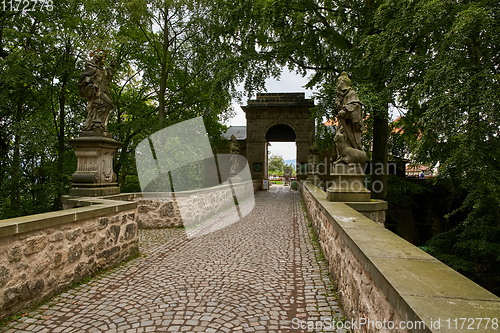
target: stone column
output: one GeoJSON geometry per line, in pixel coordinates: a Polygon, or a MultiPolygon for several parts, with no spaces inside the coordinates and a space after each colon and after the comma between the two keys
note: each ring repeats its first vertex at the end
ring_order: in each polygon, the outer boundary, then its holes
{"type": "Polygon", "coordinates": [[[253,181],[254,180],[258,180],[263,179],[265,173],[266,161],[267,156],[265,156],[266,152],[266,146],[267,142],[263,140],[261,141],[247,141],[247,148],[246,150],[247,158],[253,181]],[[256,163],[260,164],[261,168],[261,171],[254,171],[254,164],[256,163]]]}
{"type": "Polygon", "coordinates": [[[113,158],[116,150],[123,145],[116,140],[112,139],[110,134],[96,129],[91,131],[84,131],[80,132],[80,136],[68,142],[75,147],[75,153],[78,159],[77,171],[72,175],[72,187],[69,192],[69,196],[86,197],[96,197],[116,194],[120,193],[116,175],[113,171],[113,158]]]}
{"type": "Polygon", "coordinates": [[[309,148],[309,141],[307,140],[296,140],[296,150],[297,148],[296,157],[296,171],[297,179],[299,180],[303,180],[307,178],[307,168],[309,148]]]}

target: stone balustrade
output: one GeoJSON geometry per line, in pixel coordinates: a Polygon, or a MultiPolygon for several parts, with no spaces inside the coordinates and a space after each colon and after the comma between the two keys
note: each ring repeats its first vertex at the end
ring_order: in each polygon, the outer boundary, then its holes
{"type": "Polygon", "coordinates": [[[87,198],[76,200],[83,207],[4,220],[0,221],[0,319],[28,309],[32,305],[50,297],[100,270],[108,268],[138,254],[138,229],[136,219],[136,211],[137,203],[87,198]]]}
{"type": "Polygon", "coordinates": [[[325,193],[311,184],[303,182],[301,188],[302,195],[311,222],[328,265],[329,271],[334,280],[345,313],[350,320],[373,324],[353,328],[352,332],[461,332],[462,318],[467,318],[466,326],[472,323],[475,329],[479,326],[479,318],[490,318],[489,328],[485,328],[486,319],[482,323],[478,332],[497,332],[492,325],[495,317],[498,325],[500,310],[500,298],[471,281],[431,256],[350,207],[344,203],[327,201],[325,193]],[[395,325],[391,330],[387,325],[388,321],[395,325]]]}
{"type": "MultiPolygon", "coordinates": [[[[173,197],[172,193],[128,193],[109,196],[104,197],[105,199],[127,201],[133,201],[137,203],[137,207],[136,220],[140,229],[150,229],[179,227],[183,226],[183,219],[180,208],[182,209],[185,218],[192,220],[202,220],[231,205],[235,205],[233,195],[240,197],[245,195],[248,188],[246,183],[240,183],[231,186],[223,185],[197,190],[180,192],[176,192],[173,197]]],[[[253,181],[253,193],[260,189],[260,181],[253,181]]],[[[71,208],[79,203],[72,201],[71,208]]]]}

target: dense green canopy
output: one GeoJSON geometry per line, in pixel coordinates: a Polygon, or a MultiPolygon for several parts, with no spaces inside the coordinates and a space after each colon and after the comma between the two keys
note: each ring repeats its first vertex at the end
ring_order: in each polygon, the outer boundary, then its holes
{"type": "MultiPolygon", "coordinates": [[[[231,101],[240,97],[235,87],[244,81],[247,94],[263,89],[266,77],[278,77],[284,65],[300,74],[313,73],[308,86],[318,88],[316,118],[331,117],[337,76],[343,71],[348,72],[363,103],[373,143],[371,161],[385,167],[388,157],[389,109],[398,110],[403,116],[398,124],[404,131],[393,141],[403,145],[414,162],[440,166],[440,179],[449,181],[452,195],[464,200],[456,212],[465,216],[460,223],[429,243],[427,250],[479,281],[484,274],[499,276],[500,246],[500,146],[499,139],[500,117],[500,4],[494,0],[461,1],[449,0],[368,0],[364,1],[342,0],[156,0],[152,1],[132,0],[69,0],[28,12],[7,8],[0,12],[0,185],[0,217],[4,218],[42,212],[61,208],[61,196],[70,188],[70,178],[76,167],[76,160],[67,139],[75,136],[85,118],[85,100],[78,95],[78,81],[85,62],[93,52],[100,52],[116,62],[116,73],[112,88],[114,105],[108,130],[125,145],[116,158],[115,168],[122,191],[138,191],[133,151],[137,143],[154,131],[180,121],[202,115],[212,140],[217,140],[225,127],[219,124],[231,114],[231,101]]],[[[386,187],[377,197],[384,197],[388,187],[386,174],[373,174],[372,180],[380,180],[386,187]]]]}

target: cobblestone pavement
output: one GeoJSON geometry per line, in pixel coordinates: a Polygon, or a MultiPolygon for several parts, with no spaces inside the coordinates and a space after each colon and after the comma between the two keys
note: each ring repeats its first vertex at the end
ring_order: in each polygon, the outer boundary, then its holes
{"type": "Polygon", "coordinates": [[[100,275],[88,282],[57,296],[34,311],[2,328],[6,332],[259,332],[282,332],[323,331],[320,327],[305,329],[297,328],[299,323],[306,325],[316,321],[326,323],[327,329],[332,318],[339,319],[343,316],[334,296],[326,267],[310,233],[300,201],[300,194],[278,184],[269,191],[256,193],[254,210],[240,221],[216,232],[188,240],[183,229],[140,230],[141,257],[100,275]]]}

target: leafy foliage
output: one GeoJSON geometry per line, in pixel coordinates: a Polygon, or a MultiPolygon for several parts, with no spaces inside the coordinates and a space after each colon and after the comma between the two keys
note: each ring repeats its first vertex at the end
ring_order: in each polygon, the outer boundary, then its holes
{"type": "Polygon", "coordinates": [[[0,178],[3,194],[0,204],[0,217],[5,218],[48,211],[61,208],[61,195],[66,194],[71,184],[71,175],[76,169],[76,159],[67,139],[75,136],[85,117],[85,100],[78,95],[78,81],[85,62],[93,52],[106,52],[108,60],[115,60],[117,69],[111,90],[115,107],[111,113],[108,131],[124,145],[116,157],[115,168],[122,190],[139,190],[134,158],[135,146],[148,135],[166,126],[198,116],[203,116],[211,141],[217,141],[225,127],[219,124],[231,114],[230,102],[235,95],[234,87],[241,70],[232,49],[221,43],[217,29],[207,15],[207,11],[201,1],[158,1],[148,4],[141,1],[128,1],[89,0],[85,1],[69,1],[54,6],[53,11],[19,12],[0,12],[0,128],[0,178]]]}
{"type": "Polygon", "coordinates": [[[284,170],[286,166],[286,165],[282,156],[281,155],[271,154],[273,155],[269,156],[268,163],[268,173],[271,175],[283,175],[284,170]]]}
{"type": "MultiPolygon", "coordinates": [[[[440,177],[449,180],[452,197],[458,197],[465,193],[465,199],[459,208],[450,213],[448,217],[465,213],[466,218],[451,230],[430,240],[428,249],[439,258],[471,278],[478,280],[480,276],[497,276],[500,257],[498,238],[489,236],[498,235],[500,211],[499,144],[500,112],[498,102],[500,95],[499,83],[500,53],[499,20],[500,8],[497,2],[487,1],[464,2],[420,0],[409,2],[385,1],[375,14],[374,22],[381,33],[367,41],[368,56],[378,57],[388,68],[392,68],[392,80],[386,85],[393,91],[398,92],[398,103],[407,112],[401,120],[404,131],[403,137],[411,147],[414,159],[419,162],[440,166],[440,177]]],[[[486,278],[481,280],[484,286],[491,285],[486,278]]]]}

